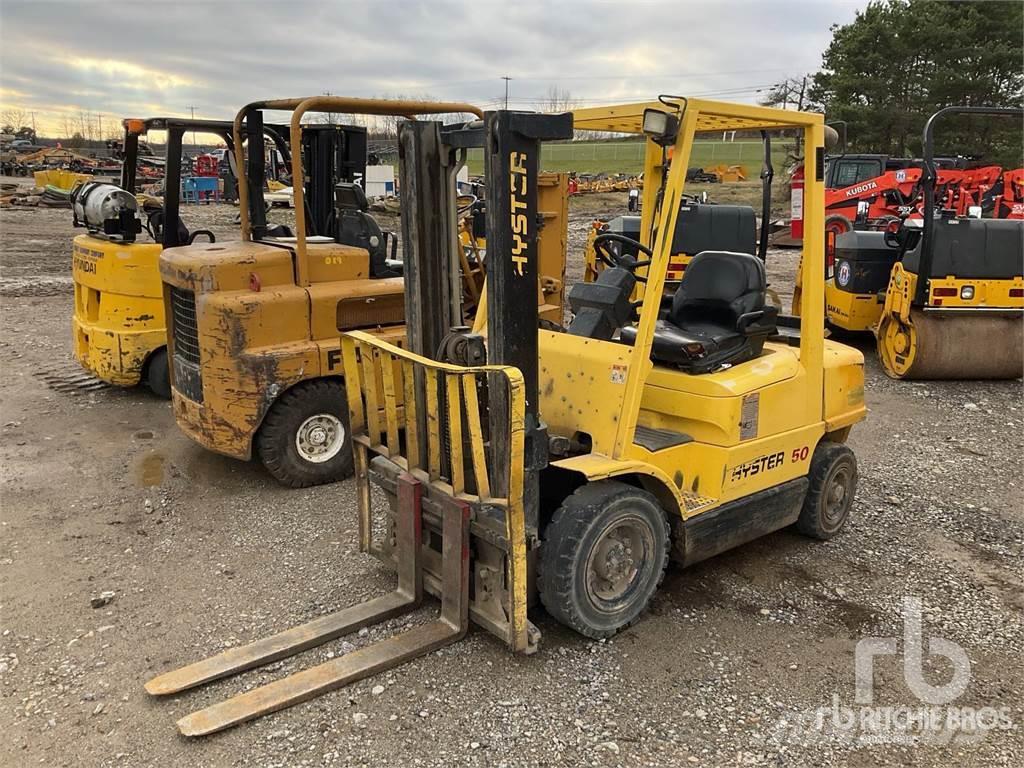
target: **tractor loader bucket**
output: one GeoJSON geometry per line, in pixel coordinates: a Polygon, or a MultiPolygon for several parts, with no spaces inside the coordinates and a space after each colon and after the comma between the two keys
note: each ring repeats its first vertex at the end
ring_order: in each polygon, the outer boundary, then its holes
{"type": "MultiPolygon", "coordinates": [[[[469,506],[453,498],[443,509],[441,610],[437,620],[405,631],[390,638],[195,712],[177,721],[180,732],[187,736],[207,735],[305,701],[426,654],[464,637],[469,625],[469,506]]],[[[416,608],[423,598],[421,483],[405,473],[398,478],[398,501],[395,512],[395,544],[398,585],[395,591],[250,644],[151,679],[144,687],[153,696],[172,694],[301,653],[369,625],[376,624],[416,608]]]]}

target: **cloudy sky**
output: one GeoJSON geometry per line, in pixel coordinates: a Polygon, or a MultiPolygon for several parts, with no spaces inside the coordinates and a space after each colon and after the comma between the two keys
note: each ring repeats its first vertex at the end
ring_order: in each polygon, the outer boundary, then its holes
{"type": "Polygon", "coordinates": [[[770,84],[815,70],[830,38],[829,25],[848,22],[867,0],[621,0],[585,3],[472,0],[419,2],[392,0],[370,3],[288,0],[124,2],[120,0],[0,0],[0,109],[33,111],[39,133],[56,136],[65,120],[89,111],[112,122],[120,117],[167,115],[228,118],[248,100],[329,93],[354,96],[406,95],[469,101],[487,108],[504,101],[504,76],[510,76],[510,106],[532,109],[553,87],[569,92],[577,103],[589,105],[644,99],[668,92],[752,102],[770,84]]]}

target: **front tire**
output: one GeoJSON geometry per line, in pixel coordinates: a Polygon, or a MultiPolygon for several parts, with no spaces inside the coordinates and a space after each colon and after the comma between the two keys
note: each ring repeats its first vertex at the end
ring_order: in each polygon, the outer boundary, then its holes
{"type": "Polygon", "coordinates": [[[797,524],[797,529],[804,534],[820,540],[827,540],[839,533],[846,524],[855,494],[858,476],[856,459],[852,450],[844,445],[823,440],[817,446],[812,457],[809,474],[809,488],[797,524]]]}
{"type": "Polygon", "coordinates": [[[538,587],[542,604],[556,620],[587,637],[598,639],[609,637],[636,621],[662,581],[668,560],[670,533],[664,510],[650,493],[620,482],[598,481],[580,487],[556,510],[546,529],[539,555],[538,587]]]}
{"type": "Polygon", "coordinates": [[[257,437],[257,452],[266,469],[282,484],[296,488],[335,482],[350,476],[354,470],[347,414],[347,400],[343,384],[335,380],[316,380],[297,385],[278,398],[267,415],[257,437]]]}
{"type": "Polygon", "coordinates": [[[167,400],[171,399],[171,388],[167,347],[162,347],[153,353],[148,360],[146,370],[146,383],[151,392],[159,398],[167,400]]]}

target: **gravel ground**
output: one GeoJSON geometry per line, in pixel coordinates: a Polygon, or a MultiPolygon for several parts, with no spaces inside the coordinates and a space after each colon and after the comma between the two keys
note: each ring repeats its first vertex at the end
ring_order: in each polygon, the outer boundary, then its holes
{"type": "MultiPolygon", "coordinates": [[[[205,453],[176,430],[169,407],[142,392],[112,389],[57,391],[45,380],[74,369],[70,357],[69,211],[5,210],[0,213],[0,408],[0,532],[0,765],[120,766],[543,765],[1020,765],[1024,760],[1022,585],[1022,403],[1020,382],[895,383],[882,376],[868,340],[854,339],[866,353],[870,415],[850,436],[862,473],[853,518],[843,535],[823,544],[783,531],[684,571],[672,569],[648,616],[610,642],[590,642],[560,627],[538,610],[535,620],[543,634],[541,651],[530,658],[512,657],[492,636],[475,629],[465,641],[372,679],[214,737],[191,742],[177,735],[174,720],[192,710],[388,635],[401,621],[171,700],[150,700],[141,685],[154,674],[391,589],[392,574],[357,550],[352,483],[291,492],[275,485],[258,467],[205,453]],[[854,647],[861,638],[902,636],[901,603],[908,595],[922,602],[926,634],[959,643],[971,661],[971,680],[955,707],[1005,707],[1016,729],[989,731],[981,741],[933,745],[850,745],[834,734],[817,742],[792,730],[803,714],[834,705],[854,707],[854,647]],[[89,602],[106,591],[114,597],[96,609],[89,602]]],[[[875,704],[919,707],[896,658],[876,660],[875,704]]],[[[571,240],[577,250],[590,219],[601,211],[616,212],[620,195],[574,202],[571,240]]],[[[234,236],[232,208],[189,209],[189,224],[212,226],[221,238],[234,236]]],[[[797,253],[772,252],[772,284],[786,299],[797,253]]],[[[936,686],[950,679],[949,664],[931,655],[924,676],[936,686]]],[[[403,622],[429,620],[429,606],[403,622]]]]}

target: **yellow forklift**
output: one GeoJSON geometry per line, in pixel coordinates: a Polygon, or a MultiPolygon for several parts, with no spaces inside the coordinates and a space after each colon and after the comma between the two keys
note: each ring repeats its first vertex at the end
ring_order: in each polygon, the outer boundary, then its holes
{"type": "MultiPolygon", "coordinates": [[[[173,118],[125,119],[124,155],[119,185],[90,181],[76,188],[72,194],[74,225],[89,230],[74,239],[72,269],[75,291],[73,330],[75,356],[83,367],[98,378],[114,385],[130,387],[145,382],[155,395],[171,398],[163,292],[158,263],[162,249],[191,244],[200,236],[213,243],[216,237],[208,230],[189,231],[181,215],[182,145],[185,134],[214,136],[232,149],[232,122],[173,118]],[[135,194],[139,161],[139,143],[152,131],[166,132],[163,202],[147,199],[141,210],[135,194]],[[150,240],[139,240],[144,230],[150,240]]],[[[365,128],[346,126],[306,126],[303,140],[310,144],[327,142],[345,156],[335,166],[324,172],[329,198],[335,181],[354,181],[365,168],[365,128]]],[[[285,159],[290,151],[280,127],[265,126],[265,137],[285,159]]],[[[320,178],[310,178],[310,195],[316,199],[320,178]]]]}
{"type": "MultiPolygon", "coordinates": [[[[483,118],[488,195],[485,315],[473,331],[445,327],[423,300],[449,283],[444,251],[416,250],[406,254],[407,348],[357,330],[342,337],[347,409],[355,450],[360,546],[397,569],[398,587],[391,593],[152,679],[145,686],[152,695],[169,695],[286,657],[412,609],[430,592],[441,599],[438,618],[179,719],[181,733],[194,736],[212,733],[314,697],[459,640],[473,622],[493,633],[514,652],[536,652],[541,635],[529,615],[543,606],[552,617],[588,637],[607,638],[640,617],[662,579],[671,552],[686,566],[788,525],[822,540],[841,532],[853,503],[858,472],[854,454],[844,443],[852,426],[865,417],[862,353],[825,339],[822,274],[824,125],[819,115],[678,97],[558,115],[492,111],[483,118]],[[749,254],[708,250],[693,257],[668,309],[661,299],[689,156],[698,131],[799,129],[809,150],[806,205],[809,210],[802,323],[794,327],[766,302],[764,262],[749,254]],[[675,146],[673,162],[653,183],[664,191],[652,240],[636,243],[644,261],[605,269],[596,283],[575,285],[568,295],[575,315],[566,327],[541,327],[532,302],[537,293],[537,181],[542,141],[568,138],[572,134],[575,129],[641,133],[658,146],[675,146]],[[629,300],[638,281],[640,303],[629,300]]],[[[421,120],[402,125],[403,214],[422,224],[423,213],[451,222],[444,200],[429,193],[442,167],[413,151],[437,126],[421,120]]]]}
{"type": "MultiPolygon", "coordinates": [[[[304,114],[318,111],[411,117],[417,114],[464,113],[479,117],[482,113],[472,105],[318,97],[253,103],[239,111],[234,124],[236,162],[241,171],[242,241],[167,250],[159,261],[165,289],[172,367],[173,408],[179,428],[204,448],[244,461],[256,456],[279,482],[295,488],[336,481],[352,473],[351,439],[348,432],[339,333],[368,329],[397,344],[405,343],[402,265],[395,236],[383,232],[368,214],[364,191],[354,183],[337,184],[327,222],[313,233],[310,217],[297,216],[295,233],[266,226],[260,185],[250,182],[263,166],[259,143],[250,142],[247,161],[237,143],[262,131],[264,110],[290,110],[292,138],[296,140],[304,114]]],[[[443,229],[436,216],[423,217],[424,233],[410,227],[411,217],[402,213],[403,260],[424,236],[431,235],[430,248],[445,247],[465,269],[455,271],[445,296],[466,296],[465,304],[435,318],[446,328],[461,325],[480,301],[478,276],[485,256],[479,247],[469,264],[457,227],[443,229]]],[[[537,298],[545,317],[561,322],[567,218],[566,175],[546,175],[544,187],[543,287],[537,298]]],[[[430,200],[451,199],[445,204],[456,210],[455,179],[469,149],[460,126],[448,126],[434,140],[433,153],[444,152],[447,175],[430,200]]],[[[301,180],[314,157],[307,152],[291,154],[292,177],[301,180]]],[[[308,207],[302,188],[296,185],[294,202],[297,212],[308,207]]],[[[439,294],[438,308],[449,302],[439,294]]]]}
{"type": "Polygon", "coordinates": [[[199,235],[215,239],[208,230],[189,232],[180,218],[179,195],[182,136],[187,130],[215,134],[227,142],[230,138],[230,122],[155,118],[125,120],[124,154],[120,182],[116,185],[96,181],[83,183],[72,192],[71,199],[75,226],[86,228],[89,233],[74,237],[72,268],[75,298],[72,323],[75,356],[83,367],[98,378],[114,385],[132,387],[145,381],[156,396],[170,398],[162,290],[157,263],[162,247],[193,241],[199,235]],[[135,193],[139,158],[139,141],[151,130],[167,131],[164,165],[166,189],[171,191],[163,205],[140,211],[135,193]],[[152,241],[138,241],[144,227],[152,241]]]}

